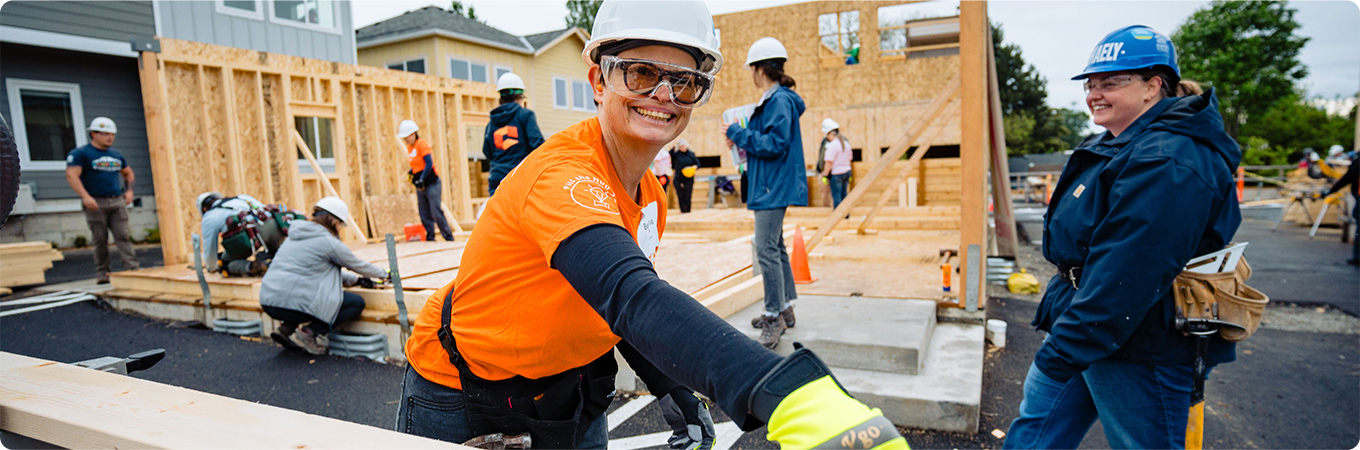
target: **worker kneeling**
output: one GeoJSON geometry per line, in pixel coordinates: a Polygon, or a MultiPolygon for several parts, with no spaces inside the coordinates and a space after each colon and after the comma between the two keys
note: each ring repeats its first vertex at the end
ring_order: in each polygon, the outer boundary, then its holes
{"type": "Polygon", "coordinates": [[[824,364],[805,348],[785,358],[757,344],[680,290],[659,279],[652,264],[666,220],[666,196],[648,168],[656,153],[685,130],[694,108],[706,103],[722,61],[710,14],[702,2],[647,3],[609,0],[600,5],[591,40],[583,51],[599,114],[553,135],[504,179],[469,239],[457,278],[431,296],[416,320],[405,349],[409,362],[396,424],[399,431],[457,443],[522,444],[517,435],[528,434],[533,448],[604,448],[608,441],[605,411],[613,398],[616,365],[612,350],[616,347],[654,394],[676,399],[687,426],[700,438],[683,445],[693,448],[713,446],[713,437],[691,388],[710,397],[744,431],[768,425],[768,436],[786,448],[841,447],[868,448],[907,448],[906,443],[881,413],[850,397],[824,364]]]}
{"type": "Polygon", "coordinates": [[[295,221],[290,227],[288,238],[284,241],[262,281],[259,295],[262,311],[281,323],[270,336],[287,349],[303,349],[312,354],[325,354],[326,346],[322,338],[338,325],[358,318],[365,307],[363,298],[356,293],[342,291],[342,285],[372,287],[375,281],[341,270],[346,268],[365,277],[387,280],[388,272],[355,256],[338,237],[338,229],[344,226],[343,218],[350,217],[347,205],[337,197],[326,197],[317,202],[313,210],[311,221],[295,221]]]}
{"type": "Polygon", "coordinates": [[[285,238],[289,221],[303,216],[274,205],[265,205],[253,197],[245,194],[232,197],[223,197],[219,192],[206,192],[199,195],[196,202],[202,217],[200,234],[204,240],[201,250],[206,272],[222,271],[225,275],[240,277],[264,275],[270,260],[285,238]],[[219,237],[223,251],[218,253],[219,237]]]}

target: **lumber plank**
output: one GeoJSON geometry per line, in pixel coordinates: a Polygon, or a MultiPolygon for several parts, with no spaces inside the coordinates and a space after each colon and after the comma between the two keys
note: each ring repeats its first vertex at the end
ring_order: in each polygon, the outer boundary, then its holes
{"type": "Polygon", "coordinates": [[[0,256],[8,256],[15,253],[19,253],[48,250],[54,250],[49,242],[42,241],[31,241],[24,242],[0,244],[0,256]]]}
{"type": "Polygon", "coordinates": [[[987,48],[985,57],[987,62],[988,108],[987,125],[990,148],[991,180],[995,225],[994,230],[997,240],[998,255],[1015,257],[1019,248],[1018,237],[1013,209],[1009,172],[1008,153],[1006,145],[999,85],[991,28],[988,25],[986,42],[987,48]]]}
{"type": "MultiPolygon", "coordinates": [[[[313,156],[304,139],[295,128],[292,133],[292,139],[317,175],[319,182],[325,189],[328,194],[335,197],[343,199],[332,185],[322,168],[313,156]]],[[[357,220],[352,217],[342,218],[352,232],[355,239],[363,240],[365,235],[362,230],[358,227],[357,220]]]]}
{"type": "Polygon", "coordinates": [[[933,122],[941,113],[946,104],[951,101],[960,88],[961,74],[952,78],[927,108],[927,112],[912,123],[905,132],[878,161],[869,172],[846,197],[842,202],[823,223],[808,241],[807,248],[810,252],[824,238],[867,191],[876,179],[907,151],[910,145],[929,123],[933,122]]]}
{"type": "Polygon", "coordinates": [[[169,130],[167,98],[162,67],[158,54],[154,52],[139,52],[139,77],[153,179],[156,188],[155,197],[157,210],[162,212],[158,217],[162,240],[162,256],[165,264],[180,264],[185,262],[188,235],[184,231],[181,215],[174,212],[180,207],[177,203],[180,196],[178,191],[175,159],[173,153],[173,141],[169,130]]]}
{"type": "Polygon", "coordinates": [[[469,448],[416,436],[148,381],[0,351],[0,428],[67,448],[286,448],[469,448]]]}
{"type": "MultiPolygon", "coordinates": [[[[864,234],[870,223],[879,213],[891,197],[891,193],[913,173],[924,156],[932,147],[933,143],[938,139],[941,132],[946,128],[942,122],[924,141],[924,145],[919,146],[908,162],[882,192],[876,204],[866,215],[857,228],[860,234],[864,234]]],[[[943,116],[950,116],[958,103],[951,101],[944,111],[943,116]]]]}
{"type": "Polygon", "coordinates": [[[716,294],[702,301],[700,303],[720,317],[725,318],[750,306],[763,298],[763,276],[755,276],[732,287],[716,294]]]}
{"type": "Polygon", "coordinates": [[[959,281],[959,298],[964,299],[973,296],[967,289],[969,277],[978,278],[976,297],[981,308],[984,304],[987,282],[981,278],[986,272],[986,210],[987,204],[984,192],[988,158],[986,134],[987,100],[986,64],[987,56],[987,3],[979,2],[962,2],[960,9],[960,62],[962,110],[961,115],[964,119],[961,125],[960,162],[962,178],[960,240],[958,248],[960,273],[959,281]],[[969,274],[968,247],[977,244],[982,250],[983,260],[975,262],[979,274],[969,274]]]}

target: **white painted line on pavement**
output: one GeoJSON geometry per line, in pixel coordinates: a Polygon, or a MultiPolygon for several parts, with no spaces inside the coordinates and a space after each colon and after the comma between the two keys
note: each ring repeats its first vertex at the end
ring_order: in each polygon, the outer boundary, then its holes
{"type": "MultiPolygon", "coordinates": [[[[640,410],[657,399],[652,395],[644,395],[628,402],[611,413],[607,415],[608,426],[608,430],[611,431],[621,424],[626,421],[640,410]]],[[[662,439],[662,444],[665,444],[665,439],[662,439]]]]}
{"type": "MultiPolygon", "coordinates": [[[[672,434],[671,430],[666,432],[654,433],[611,440],[609,441],[608,448],[612,450],[629,450],[668,445],[667,441],[672,434]]],[[[716,436],[714,450],[728,450],[743,433],[734,422],[729,421],[720,423],[715,425],[716,436]]]]}

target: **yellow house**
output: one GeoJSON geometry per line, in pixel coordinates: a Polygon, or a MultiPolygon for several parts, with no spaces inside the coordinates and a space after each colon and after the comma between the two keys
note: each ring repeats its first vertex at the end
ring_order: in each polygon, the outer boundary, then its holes
{"type": "MultiPolygon", "coordinates": [[[[359,64],[494,84],[502,73],[513,72],[521,76],[526,83],[529,108],[535,112],[540,127],[545,137],[595,115],[595,107],[586,78],[588,67],[580,57],[588,38],[585,32],[577,27],[524,36],[517,36],[441,8],[429,6],[355,30],[359,64]]],[[[469,156],[479,157],[485,123],[468,125],[469,156]]]]}

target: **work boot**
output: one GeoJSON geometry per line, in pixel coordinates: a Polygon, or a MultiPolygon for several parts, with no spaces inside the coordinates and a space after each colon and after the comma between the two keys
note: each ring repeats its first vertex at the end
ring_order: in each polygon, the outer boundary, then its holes
{"type": "Polygon", "coordinates": [[[309,328],[303,327],[296,332],[289,336],[289,340],[309,353],[316,355],[322,355],[326,353],[326,346],[320,340],[314,331],[309,328]]]}
{"type": "MultiPolygon", "coordinates": [[[[782,311],[781,315],[784,319],[785,323],[788,328],[793,328],[796,323],[796,318],[793,311],[793,306],[789,306],[782,311]]],[[[763,315],[752,318],[751,324],[755,328],[762,328],[765,322],[763,315]]]]}
{"type": "Polygon", "coordinates": [[[294,343],[290,338],[296,330],[296,325],[288,324],[281,324],[269,335],[274,341],[286,349],[297,351],[303,350],[303,348],[294,343]]]}
{"type": "Polygon", "coordinates": [[[108,275],[98,275],[97,278],[96,283],[101,285],[104,284],[108,284],[110,283],[110,279],[108,275]]]}
{"type": "Polygon", "coordinates": [[[761,327],[762,331],[758,341],[761,345],[767,348],[772,349],[776,348],[779,343],[780,338],[787,328],[782,315],[778,315],[771,317],[763,315],[761,317],[764,322],[761,327]]]}
{"type": "Polygon", "coordinates": [[[269,266],[267,262],[261,260],[257,260],[251,262],[249,266],[249,276],[255,277],[259,276],[263,276],[266,272],[269,266]]]}

